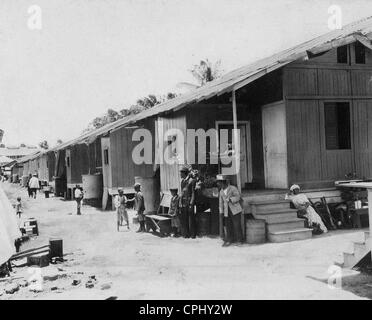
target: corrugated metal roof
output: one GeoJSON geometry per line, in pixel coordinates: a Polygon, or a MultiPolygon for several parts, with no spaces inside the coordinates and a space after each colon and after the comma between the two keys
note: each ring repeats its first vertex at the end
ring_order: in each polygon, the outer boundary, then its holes
{"type": "Polygon", "coordinates": [[[36,152],[35,152],[31,154],[18,159],[17,158],[17,163],[23,163],[34,159],[38,157],[42,154],[46,152],[38,151],[36,152]]]}
{"type": "Polygon", "coordinates": [[[129,116],[118,120],[103,127],[88,133],[55,147],[49,150],[59,150],[75,144],[93,141],[99,136],[107,133],[117,128],[128,125],[147,118],[174,110],[178,110],[192,103],[195,103],[223,93],[228,92],[254,81],[272,71],[280,68],[290,63],[300,59],[304,59],[308,57],[308,52],[320,53],[345,44],[355,42],[358,36],[368,36],[372,31],[372,17],[368,17],[352,23],[339,30],[335,30],[296,46],[250,64],[239,68],[227,73],[221,77],[193,91],[143,111],[138,114],[129,116]]]}

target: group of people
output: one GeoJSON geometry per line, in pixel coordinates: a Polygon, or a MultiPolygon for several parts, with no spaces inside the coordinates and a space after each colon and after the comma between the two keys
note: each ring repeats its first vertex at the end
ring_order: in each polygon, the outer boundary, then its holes
{"type": "MultiPolygon", "coordinates": [[[[197,234],[197,218],[196,218],[199,183],[197,172],[187,165],[183,165],[180,169],[180,194],[178,194],[178,186],[170,187],[171,197],[168,214],[171,218],[172,234],[175,237],[181,237],[195,239],[197,234]]],[[[223,246],[228,246],[235,242],[243,243],[243,238],[241,222],[241,217],[243,210],[241,195],[237,187],[231,185],[229,177],[221,175],[217,175],[217,183],[220,190],[219,195],[219,214],[223,216],[224,234],[224,239],[223,246]]],[[[128,203],[134,202],[134,208],[137,214],[139,225],[137,232],[145,232],[145,206],[144,197],[141,191],[141,185],[137,182],[134,186],[135,193],[133,198],[129,199],[125,196],[122,188],[118,188],[118,194],[115,198],[115,205],[117,213],[118,225],[118,231],[121,224],[130,229],[128,215],[126,208],[128,203]]]]}

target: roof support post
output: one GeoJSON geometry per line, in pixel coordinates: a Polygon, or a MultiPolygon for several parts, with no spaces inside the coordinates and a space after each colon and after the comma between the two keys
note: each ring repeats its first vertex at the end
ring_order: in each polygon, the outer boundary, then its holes
{"type": "MultiPolygon", "coordinates": [[[[240,136],[238,130],[237,110],[235,89],[233,89],[232,92],[232,101],[233,117],[234,139],[235,169],[236,176],[237,182],[237,187],[240,193],[242,189],[241,185],[240,166],[240,136]]],[[[245,239],[245,222],[244,207],[243,209],[242,207],[243,211],[241,215],[241,225],[243,238],[245,239]]]]}

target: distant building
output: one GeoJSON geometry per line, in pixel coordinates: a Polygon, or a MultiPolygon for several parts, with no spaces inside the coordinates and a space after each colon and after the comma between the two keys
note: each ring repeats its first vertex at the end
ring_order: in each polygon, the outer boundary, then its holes
{"type": "Polygon", "coordinates": [[[0,156],[4,156],[14,160],[14,159],[18,159],[36,152],[39,150],[36,146],[6,146],[2,145],[2,148],[0,145],[0,156]]]}

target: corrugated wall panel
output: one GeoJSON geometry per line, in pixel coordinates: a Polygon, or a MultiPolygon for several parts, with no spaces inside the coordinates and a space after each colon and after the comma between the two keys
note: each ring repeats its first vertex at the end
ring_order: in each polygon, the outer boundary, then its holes
{"type": "MultiPolygon", "coordinates": [[[[162,138],[159,134],[159,143],[163,142],[163,150],[165,150],[167,143],[165,135],[168,130],[174,128],[180,129],[182,131],[185,138],[185,145],[186,143],[186,116],[184,112],[179,112],[181,113],[175,114],[171,117],[158,117],[158,123],[163,126],[159,131],[159,133],[164,132],[162,138]]],[[[173,186],[179,186],[180,182],[179,165],[175,164],[171,165],[166,163],[160,165],[161,180],[160,178],[161,188],[162,191],[168,191],[173,186]]]]}

